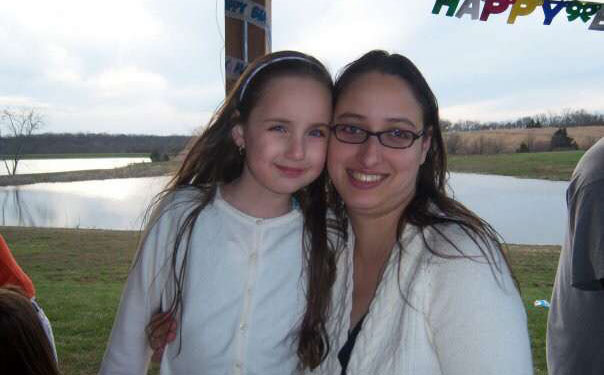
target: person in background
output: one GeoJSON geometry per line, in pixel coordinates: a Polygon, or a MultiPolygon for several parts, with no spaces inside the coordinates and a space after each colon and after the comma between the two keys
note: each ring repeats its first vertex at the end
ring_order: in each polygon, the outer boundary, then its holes
{"type": "Polygon", "coordinates": [[[546,342],[547,352],[547,363],[549,375],[604,375],[604,137],[590,148],[579,161],[573,173],[566,195],[568,214],[566,238],[560,256],[552,297],[548,321],[546,342]]]}
{"type": "Polygon", "coordinates": [[[21,294],[20,288],[14,287],[5,288],[0,289],[0,374],[13,375],[60,375],[52,348],[36,311],[27,296],[21,294]]]}
{"type": "Polygon", "coordinates": [[[58,360],[52,328],[49,320],[42,309],[35,300],[35,288],[33,282],[18,264],[3,237],[0,234],[0,287],[17,287],[23,294],[29,298],[32,305],[36,312],[49,341],[55,360],[58,360]]]}

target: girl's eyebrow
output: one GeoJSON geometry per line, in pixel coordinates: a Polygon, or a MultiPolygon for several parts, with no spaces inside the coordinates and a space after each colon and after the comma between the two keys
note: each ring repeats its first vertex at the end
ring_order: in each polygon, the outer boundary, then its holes
{"type": "Polygon", "coordinates": [[[268,119],[264,119],[263,122],[268,123],[275,123],[275,122],[279,123],[283,123],[290,124],[292,121],[288,119],[284,118],[266,118],[268,119]]]}
{"type": "MultiPolygon", "coordinates": [[[[264,123],[276,123],[287,124],[291,124],[293,123],[291,120],[283,118],[268,118],[263,120],[264,123]]],[[[328,127],[330,123],[317,122],[319,123],[312,123],[311,126],[323,126],[328,127]]]]}

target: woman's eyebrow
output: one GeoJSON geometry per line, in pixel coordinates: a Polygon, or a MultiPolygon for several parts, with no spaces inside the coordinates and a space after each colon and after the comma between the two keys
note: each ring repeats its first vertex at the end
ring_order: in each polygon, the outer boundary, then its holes
{"type": "Polygon", "coordinates": [[[359,114],[349,112],[345,112],[335,117],[338,119],[348,119],[361,120],[365,119],[365,117],[359,114]]]}
{"type": "Polygon", "coordinates": [[[386,122],[390,124],[395,124],[402,123],[407,124],[414,127],[417,127],[414,122],[409,119],[405,117],[391,117],[393,118],[388,118],[387,117],[386,122]]]}
{"type": "MultiPolygon", "coordinates": [[[[415,128],[417,128],[416,124],[408,118],[404,117],[390,117],[385,119],[385,122],[389,124],[401,124],[401,123],[409,125],[415,128]]],[[[343,120],[365,120],[366,117],[356,113],[346,112],[336,116],[336,119],[340,121],[343,120]]]]}

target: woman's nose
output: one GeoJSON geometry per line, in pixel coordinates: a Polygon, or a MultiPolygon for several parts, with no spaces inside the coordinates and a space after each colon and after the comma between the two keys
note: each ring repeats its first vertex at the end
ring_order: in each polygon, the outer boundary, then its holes
{"type": "Polygon", "coordinates": [[[365,142],[359,145],[358,158],[361,163],[364,167],[371,167],[379,163],[381,159],[382,146],[377,138],[378,137],[370,136],[365,142]]]}

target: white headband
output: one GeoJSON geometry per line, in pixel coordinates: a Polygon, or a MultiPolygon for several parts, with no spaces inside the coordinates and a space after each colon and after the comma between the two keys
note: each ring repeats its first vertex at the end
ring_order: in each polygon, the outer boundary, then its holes
{"type": "Polygon", "coordinates": [[[316,66],[318,65],[313,61],[305,57],[297,56],[283,56],[285,57],[280,57],[266,62],[260,65],[250,74],[242,85],[240,92],[239,99],[240,103],[242,101],[245,91],[247,87],[255,75],[260,71],[267,66],[277,62],[291,60],[295,60],[304,61],[316,66]]]}

